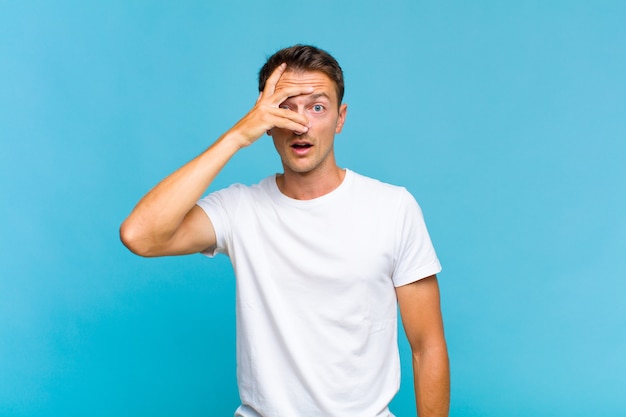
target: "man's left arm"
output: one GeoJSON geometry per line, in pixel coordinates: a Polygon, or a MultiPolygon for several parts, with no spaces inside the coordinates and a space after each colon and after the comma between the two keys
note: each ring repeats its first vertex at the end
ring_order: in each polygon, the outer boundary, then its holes
{"type": "Polygon", "coordinates": [[[396,292],[403,324],[412,352],[415,393],[418,417],[441,417],[448,416],[450,396],[450,380],[449,363],[443,327],[443,322],[440,305],[439,287],[436,276],[431,276],[396,288],[396,292]]]}

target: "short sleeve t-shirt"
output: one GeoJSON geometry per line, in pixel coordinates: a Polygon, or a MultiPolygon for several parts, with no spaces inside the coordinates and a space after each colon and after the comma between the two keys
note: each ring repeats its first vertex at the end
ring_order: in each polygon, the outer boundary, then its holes
{"type": "Polygon", "coordinates": [[[213,193],[198,202],[210,219],[215,229],[218,244],[206,254],[224,253],[231,258],[237,281],[237,349],[238,383],[242,404],[234,415],[245,417],[308,416],[376,417],[393,416],[387,406],[398,390],[400,369],[397,342],[397,305],[395,288],[438,273],[441,269],[417,202],[406,189],[383,183],[346,169],[346,175],[340,186],[324,196],[311,200],[295,200],[281,194],[274,175],[253,186],[235,185],[213,193]]]}

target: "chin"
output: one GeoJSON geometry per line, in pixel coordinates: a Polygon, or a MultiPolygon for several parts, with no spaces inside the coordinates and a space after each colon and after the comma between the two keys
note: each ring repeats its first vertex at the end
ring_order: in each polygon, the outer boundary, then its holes
{"type": "Polygon", "coordinates": [[[299,174],[305,174],[311,172],[313,169],[313,167],[300,165],[292,164],[284,164],[284,170],[286,170],[299,174]]]}

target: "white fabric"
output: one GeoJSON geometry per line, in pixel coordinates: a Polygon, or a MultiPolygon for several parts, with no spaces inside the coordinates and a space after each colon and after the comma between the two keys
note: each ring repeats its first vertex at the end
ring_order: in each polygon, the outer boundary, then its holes
{"type": "Polygon", "coordinates": [[[237,352],[239,389],[242,405],[234,415],[245,417],[332,417],[390,417],[388,405],[398,390],[400,369],[397,342],[397,302],[394,288],[437,273],[441,268],[428,235],[419,206],[405,188],[388,185],[347,170],[343,183],[329,194],[312,200],[293,200],[280,193],[273,175],[254,186],[235,185],[211,194],[198,202],[212,221],[217,237],[217,245],[207,256],[223,253],[230,257],[237,277],[237,352]]]}

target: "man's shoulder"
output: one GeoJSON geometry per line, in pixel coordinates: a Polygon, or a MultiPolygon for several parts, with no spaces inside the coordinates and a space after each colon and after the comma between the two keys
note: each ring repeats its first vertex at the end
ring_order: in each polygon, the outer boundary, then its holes
{"type": "Polygon", "coordinates": [[[272,175],[263,179],[259,182],[251,185],[242,183],[233,183],[225,187],[209,192],[210,193],[200,200],[201,206],[208,204],[216,204],[227,205],[238,204],[245,201],[256,200],[262,195],[266,195],[271,194],[273,180],[275,185],[275,175],[272,175]]]}
{"type": "Polygon", "coordinates": [[[373,209],[377,208],[386,212],[395,211],[398,216],[407,211],[422,211],[414,195],[404,186],[393,184],[374,178],[352,172],[353,195],[351,196],[355,203],[372,208],[373,209]]]}
{"type": "Polygon", "coordinates": [[[272,189],[272,185],[275,184],[275,175],[271,175],[264,178],[256,183],[252,184],[237,183],[233,183],[223,188],[213,191],[213,193],[235,193],[239,194],[243,193],[245,194],[265,191],[266,192],[272,189]]]}
{"type": "Polygon", "coordinates": [[[392,195],[401,195],[408,194],[407,189],[403,186],[393,184],[352,171],[348,170],[352,176],[354,185],[360,189],[375,193],[382,193],[392,195]]]}

